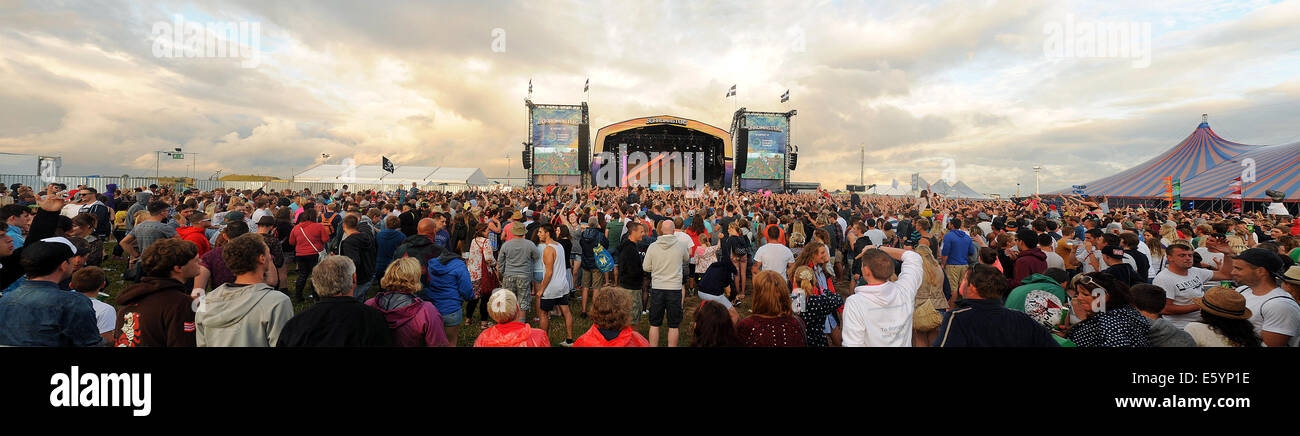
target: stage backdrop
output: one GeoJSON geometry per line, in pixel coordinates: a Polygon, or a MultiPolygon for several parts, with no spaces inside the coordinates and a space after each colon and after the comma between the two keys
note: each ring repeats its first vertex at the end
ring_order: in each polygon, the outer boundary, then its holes
{"type": "Polygon", "coordinates": [[[746,170],[742,178],[753,179],[783,180],[785,176],[785,155],[787,151],[789,124],[789,118],[783,115],[766,115],[746,114],[746,124],[749,132],[746,170]]]}
{"type": "Polygon", "coordinates": [[[533,107],[530,115],[531,139],[533,146],[533,175],[578,175],[578,152],[579,126],[582,120],[581,106],[557,107],[533,107]]]}

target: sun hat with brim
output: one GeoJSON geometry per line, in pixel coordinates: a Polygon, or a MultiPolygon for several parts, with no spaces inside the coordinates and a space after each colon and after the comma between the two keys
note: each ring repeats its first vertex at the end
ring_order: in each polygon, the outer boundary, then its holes
{"type": "Polygon", "coordinates": [[[1300,285],[1300,265],[1292,266],[1287,269],[1285,273],[1280,276],[1281,280],[1296,285],[1300,285]]]}
{"type": "Polygon", "coordinates": [[[510,233],[515,236],[523,236],[527,233],[526,226],[522,223],[515,222],[517,223],[513,223],[510,229],[510,233]]]}
{"type": "Polygon", "coordinates": [[[512,214],[511,219],[514,220],[524,220],[523,215],[520,211],[516,211],[512,214]]]}
{"type": "Polygon", "coordinates": [[[1193,298],[1193,302],[1203,311],[1218,316],[1231,319],[1249,319],[1252,315],[1251,310],[1246,307],[1245,297],[1240,293],[1228,288],[1214,287],[1207,291],[1203,298],[1193,298]]]}

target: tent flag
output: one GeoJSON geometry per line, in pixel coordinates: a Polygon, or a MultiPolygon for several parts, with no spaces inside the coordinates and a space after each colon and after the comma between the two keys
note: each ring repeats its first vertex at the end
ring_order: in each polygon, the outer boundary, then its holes
{"type": "Polygon", "coordinates": [[[1229,192],[1228,196],[1232,201],[1234,212],[1239,213],[1242,211],[1242,185],[1241,178],[1237,176],[1229,186],[1229,192]]]}

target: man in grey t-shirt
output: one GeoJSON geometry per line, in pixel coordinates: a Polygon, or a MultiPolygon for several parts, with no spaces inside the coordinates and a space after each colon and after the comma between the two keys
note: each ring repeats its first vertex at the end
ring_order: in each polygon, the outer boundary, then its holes
{"type": "Polygon", "coordinates": [[[121,245],[130,258],[131,265],[138,261],[140,256],[153,242],[162,239],[175,237],[177,233],[173,227],[161,222],[168,212],[169,207],[165,202],[155,201],[148,204],[147,209],[150,214],[149,220],[137,223],[128,235],[121,241],[121,245]]]}
{"type": "Polygon", "coordinates": [[[534,264],[539,259],[536,244],[524,237],[527,229],[523,223],[515,222],[509,225],[509,233],[515,237],[502,244],[497,254],[497,260],[501,270],[501,286],[514,292],[518,298],[520,306],[520,321],[526,321],[528,312],[532,306],[534,264]]]}

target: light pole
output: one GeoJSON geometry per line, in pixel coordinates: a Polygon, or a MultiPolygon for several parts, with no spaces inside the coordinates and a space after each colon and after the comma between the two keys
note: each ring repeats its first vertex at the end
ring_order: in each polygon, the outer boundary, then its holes
{"type": "Polygon", "coordinates": [[[159,173],[160,164],[159,159],[161,154],[168,154],[169,157],[175,154],[182,154],[182,148],[177,147],[172,151],[155,151],[155,179],[159,178],[160,174],[159,173]]]}
{"type": "Polygon", "coordinates": [[[1035,175],[1035,195],[1040,195],[1039,190],[1039,173],[1041,166],[1036,164],[1033,168],[1035,175]]]}
{"type": "Polygon", "coordinates": [[[865,142],[861,146],[860,169],[860,185],[864,184],[864,179],[865,157],[865,142]]]}

